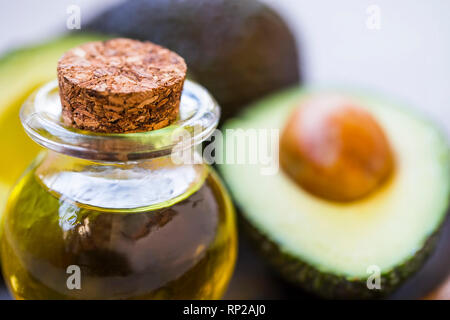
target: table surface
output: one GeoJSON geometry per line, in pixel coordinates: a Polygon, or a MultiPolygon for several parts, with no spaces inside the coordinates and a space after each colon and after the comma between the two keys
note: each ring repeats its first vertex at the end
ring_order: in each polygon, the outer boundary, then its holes
{"type": "MultiPolygon", "coordinates": [[[[264,262],[256,253],[245,235],[240,235],[240,251],[236,269],[227,293],[224,299],[312,299],[316,298],[284,282],[267,267],[264,262]]],[[[394,294],[389,299],[420,299],[442,283],[450,271],[450,217],[444,225],[435,251],[420,271],[411,278],[394,294]]]]}
{"type": "MultiPolygon", "coordinates": [[[[239,255],[235,271],[224,299],[314,299],[315,297],[304,292],[300,289],[294,287],[284,282],[268,268],[263,260],[258,256],[245,235],[240,234],[239,255]]],[[[419,272],[406,282],[390,299],[419,299],[436,287],[445,279],[450,270],[450,219],[447,219],[442,231],[438,245],[434,253],[419,272]]],[[[3,282],[0,281],[0,299],[11,299],[11,298],[3,282]]]]}

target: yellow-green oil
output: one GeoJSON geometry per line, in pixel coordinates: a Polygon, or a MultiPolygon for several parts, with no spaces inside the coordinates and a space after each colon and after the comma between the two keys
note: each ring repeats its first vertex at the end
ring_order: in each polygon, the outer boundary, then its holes
{"type": "Polygon", "coordinates": [[[233,208],[227,194],[215,173],[211,171],[200,189],[185,199],[167,208],[142,212],[123,212],[88,208],[52,194],[36,179],[35,166],[26,173],[12,191],[3,219],[0,251],[4,279],[16,299],[218,299],[223,295],[232,273],[236,257],[236,234],[233,208]],[[74,287],[70,285],[72,275],[70,266],[79,267],[80,287],[74,287]]]}

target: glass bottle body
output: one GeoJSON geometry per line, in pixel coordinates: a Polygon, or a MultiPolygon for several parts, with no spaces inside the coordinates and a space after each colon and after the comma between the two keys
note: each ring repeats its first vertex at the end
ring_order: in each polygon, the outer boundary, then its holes
{"type": "Polygon", "coordinates": [[[233,208],[226,192],[216,174],[204,164],[185,166],[182,170],[167,158],[127,163],[105,163],[82,160],[50,151],[34,163],[23,176],[11,193],[2,225],[3,233],[0,250],[4,277],[14,297],[18,299],[216,299],[221,297],[231,276],[236,256],[236,234],[233,208]],[[155,184],[168,192],[156,195],[160,199],[148,206],[140,206],[156,194],[143,190],[155,188],[155,184]],[[146,183],[148,175],[152,177],[153,185],[146,183]],[[173,184],[176,179],[182,179],[183,185],[173,184]]]}

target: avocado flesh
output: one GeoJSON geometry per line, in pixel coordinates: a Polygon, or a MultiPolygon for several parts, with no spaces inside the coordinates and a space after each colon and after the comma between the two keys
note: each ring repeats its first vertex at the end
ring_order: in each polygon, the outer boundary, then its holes
{"type": "MultiPolygon", "coordinates": [[[[260,175],[261,165],[241,164],[220,165],[219,169],[240,209],[252,236],[263,253],[277,270],[289,280],[311,291],[328,298],[367,298],[385,295],[391,292],[422,265],[436,242],[437,233],[447,213],[449,194],[449,148],[443,136],[430,124],[407,111],[391,104],[361,95],[353,95],[354,99],[369,110],[385,131],[396,157],[396,172],[389,182],[371,196],[352,203],[342,204],[320,199],[303,190],[280,170],[276,175],[260,175]],[[381,269],[382,277],[381,290],[370,290],[366,288],[367,268],[374,264],[381,269]]],[[[251,106],[240,118],[225,123],[224,129],[235,129],[282,128],[291,111],[311,93],[293,89],[268,98],[251,106]]]]}
{"type": "Polygon", "coordinates": [[[234,115],[242,106],[271,92],[300,83],[300,71],[299,60],[295,38],[282,18],[273,10],[262,2],[255,0],[171,0],[133,0],[118,4],[88,22],[83,30],[91,31],[151,41],[166,47],[178,53],[186,60],[189,71],[195,79],[209,90],[222,107],[222,120],[234,115]]]}
{"type": "Polygon", "coordinates": [[[7,197],[8,190],[36,155],[40,149],[25,133],[19,119],[19,110],[26,98],[37,88],[44,83],[56,78],[56,67],[58,59],[67,50],[82,43],[105,38],[93,35],[75,35],[73,36],[66,36],[38,46],[13,51],[0,58],[0,95],[2,103],[0,105],[0,145],[2,152],[0,159],[0,217],[7,197]]]}

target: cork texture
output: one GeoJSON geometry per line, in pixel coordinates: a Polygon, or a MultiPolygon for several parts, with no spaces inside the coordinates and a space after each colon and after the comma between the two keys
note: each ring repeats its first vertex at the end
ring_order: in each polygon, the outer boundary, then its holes
{"type": "Polygon", "coordinates": [[[105,41],[87,43],[72,49],[65,53],[59,61],[57,70],[62,108],[62,119],[65,124],[79,129],[97,132],[112,133],[141,132],[158,129],[166,126],[175,121],[178,115],[181,93],[186,76],[187,67],[182,57],[173,52],[153,43],[121,38],[105,41]]]}

